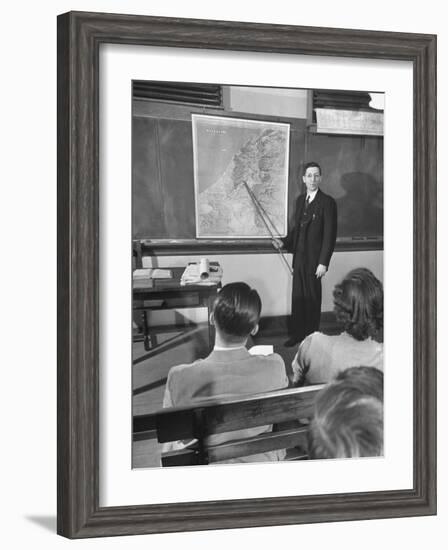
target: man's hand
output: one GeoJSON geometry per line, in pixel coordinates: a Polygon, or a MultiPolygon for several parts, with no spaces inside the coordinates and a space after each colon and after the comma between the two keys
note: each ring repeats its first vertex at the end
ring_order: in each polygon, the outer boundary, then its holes
{"type": "Polygon", "coordinates": [[[317,267],[315,274],[317,278],[321,278],[322,277],[326,274],[327,270],[327,268],[325,265],[319,264],[317,267]]]}
{"type": "Polygon", "coordinates": [[[277,248],[275,249],[280,250],[282,247],[283,249],[283,243],[280,239],[276,238],[273,238],[272,241],[274,248],[277,248]]]}

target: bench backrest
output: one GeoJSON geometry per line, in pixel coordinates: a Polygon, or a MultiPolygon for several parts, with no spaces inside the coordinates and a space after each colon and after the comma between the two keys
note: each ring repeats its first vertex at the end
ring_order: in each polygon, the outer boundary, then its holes
{"type": "Polygon", "coordinates": [[[182,440],[197,439],[198,443],[193,447],[162,454],[162,466],[171,466],[204,464],[281,449],[288,449],[300,445],[306,449],[306,439],[307,427],[299,422],[311,417],[315,396],[323,385],[318,385],[277,391],[254,395],[202,400],[193,406],[163,409],[153,414],[134,417],[133,425],[134,437],[156,429],[159,443],[182,440]],[[207,445],[206,438],[212,435],[271,424],[288,428],[260,434],[249,438],[230,441],[216,445],[207,445]],[[294,425],[288,425],[292,420],[294,425]]]}

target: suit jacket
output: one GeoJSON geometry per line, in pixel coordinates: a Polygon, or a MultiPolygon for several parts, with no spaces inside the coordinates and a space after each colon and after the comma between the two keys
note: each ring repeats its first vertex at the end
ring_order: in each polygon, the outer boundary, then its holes
{"type": "Polygon", "coordinates": [[[213,350],[211,354],[204,359],[199,359],[189,364],[179,365],[171,368],[168,374],[164,398],[163,407],[177,407],[193,404],[199,400],[214,397],[222,397],[230,395],[244,395],[276,390],[287,387],[288,380],[283,359],[277,354],[262,356],[251,355],[245,347],[226,350],[213,350]]]}
{"type": "MultiPolygon", "coordinates": [[[[163,407],[176,407],[196,404],[207,398],[259,393],[281,389],[288,387],[288,380],[283,360],[277,353],[266,356],[252,356],[244,347],[232,350],[214,350],[207,358],[198,360],[190,364],[185,364],[173,367],[169,370],[163,403],[163,407]]],[[[272,426],[258,426],[256,427],[215,435],[208,438],[208,444],[219,444],[226,441],[249,437],[272,430],[272,426]]],[[[225,462],[248,462],[271,461],[282,459],[285,452],[271,451],[266,453],[233,459],[225,462]]],[[[164,450],[175,450],[185,445],[174,443],[164,444],[164,450]]]]}
{"type": "Polygon", "coordinates": [[[286,249],[293,254],[293,267],[297,265],[297,260],[308,269],[313,274],[320,263],[328,268],[335,246],[337,230],[337,209],[335,200],[330,196],[326,194],[319,189],[309,207],[309,219],[301,228],[300,223],[303,211],[305,205],[306,193],[299,196],[296,202],[294,224],[293,230],[289,232],[287,237],[284,241],[286,249]],[[299,231],[305,231],[303,250],[298,251],[299,231]]]}

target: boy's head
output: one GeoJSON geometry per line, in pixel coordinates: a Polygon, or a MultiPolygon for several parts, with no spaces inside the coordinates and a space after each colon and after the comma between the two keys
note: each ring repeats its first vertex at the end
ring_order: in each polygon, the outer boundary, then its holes
{"type": "Polygon", "coordinates": [[[240,282],[236,282],[225,285],[220,291],[215,301],[211,320],[215,325],[220,337],[229,344],[244,343],[250,335],[255,335],[258,329],[258,324],[261,312],[261,300],[258,293],[255,289],[251,289],[246,283],[240,282]]]}
{"type": "Polygon", "coordinates": [[[319,392],[314,405],[314,416],[309,428],[308,437],[310,458],[339,458],[380,456],[383,452],[383,376],[382,372],[372,367],[354,367],[344,371],[333,381],[328,384],[319,392]]]}

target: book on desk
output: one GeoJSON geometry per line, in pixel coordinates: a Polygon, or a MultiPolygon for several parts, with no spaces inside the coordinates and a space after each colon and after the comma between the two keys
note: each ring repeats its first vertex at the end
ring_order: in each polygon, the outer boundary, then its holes
{"type": "Polygon", "coordinates": [[[134,288],[152,288],[154,283],[153,282],[154,280],[165,279],[173,279],[173,274],[171,269],[151,268],[141,268],[139,269],[135,269],[133,273],[133,284],[134,288]]]}

